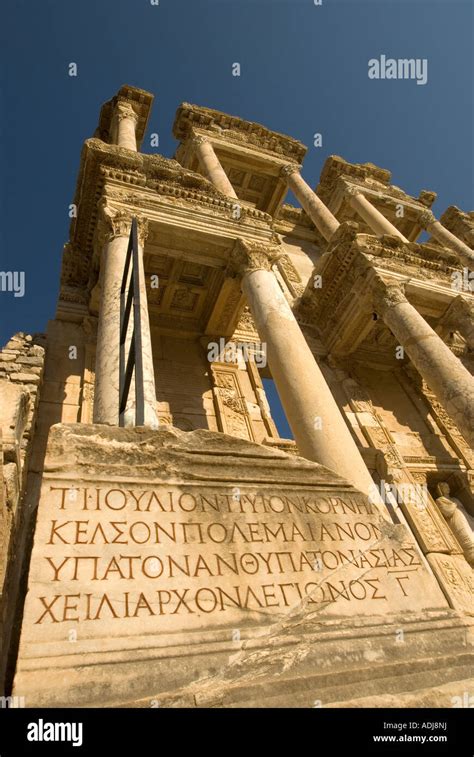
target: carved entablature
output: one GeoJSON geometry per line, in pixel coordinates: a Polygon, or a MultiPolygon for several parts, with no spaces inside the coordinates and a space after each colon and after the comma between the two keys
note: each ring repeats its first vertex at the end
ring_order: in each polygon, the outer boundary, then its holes
{"type": "Polygon", "coordinates": [[[349,354],[363,344],[365,349],[383,353],[383,361],[389,355],[393,355],[391,340],[383,347],[384,332],[389,334],[374,314],[382,315],[382,303],[375,304],[371,284],[377,280],[385,287],[384,280],[395,282],[409,281],[409,299],[419,303],[435,316],[441,316],[446,308],[446,304],[454,296],[452,288],[453,255],[442,248],[405,242],[394,236],[377,236],[358,233],[358,225],[344,222],[333,236],[324,255],[320,258],[307,285],[299,308],[306,322],[311,321],[316,324],[327,348],[335,354],[349,354]],[[425,283],[428,278],[430,286],[425,283]]]}
{"type": "Polygon", "coordinates": [[[365,183],[374,187],[378,187],[385,192],[390,187],[391,172],[387,170],[380,168],[371,163],[359,164],[351,164],[339,156],[332,155],[327,158],[322,170],[319,184],[316,191],[318,195],[325,204],[327,205],[339,181],[342,176],[348,177],[352,181],[361,185],[365,183]]]}
{"type": "Polygon", "coordinates": [[[397,237],[386,235],[379,237],[368,234],[359,234],[358,239],[360,246],[364,248],[364,253],[377,267],[388,272],[412,277],[420,280],[427,279],[431,280],[436,279],[440,285],[447,286],[452,289],[453,273],[459,270],[456,254],[448,250],[425,243],[420,244],[412,242],[406,243],[397,237]]]}
{"type": "Polygon", "coordinates": [[[270,130],[261,125],[212,109],[183,102],[178,109],[173,127],[173,134],[177,140],[184,141],[190,137],[194,130],[205,131],[221,136],[227,141],[255,148],[260,151],[301,163],[307,148],[297,140],[270,130]]]}
{"type": "Polygon", "coordinates": [[[391,184],[391,172],[371,163],[357,164],[349,163],[339,156],[329,156],[324,164],[317,189],[317,193],[325,204],[330,204],[331,197],[342,181],[361,190],[367,189],[375,192],[379,191],[385,198],[407,201],[411,203],[419,204],[420,208],[425,207],[431,207],[437,196],[436,193],[425,190],[421,191],[417,199],[407,194],[400,188],[391,184]]]}
{"type": "Polygon", "coordinates": [[[184,168],[178,162],[155,155],[145,155],[112,145],[108,145],[99,139],[86,140],[83,150],[76,194],[74,202],[78,208],[78,216],[71,222],[70,237],[83,251],[86,257],[92,257],[91,244],[94,236],[97,217],[97,205],[104,192],[104,188],[107,183],[120,183],[130,191],[130,185],[137,191],[150,185],[154,192],[159,192],[159,185],[167,187],[170,194],[187,198],[187,193],[191,192],[190,201],[198,205],[200,195],[226,202],[226,198],[205,178],[184,168]]]}
{"type": "Polygon", "coordinates": [[[449,206],[440,218],[440,222],[457,237],[471,248],[474,248],[474,211],[466,213],[455,206],[449,206]]]}
{"type": "MultiPolygon", "coordinates": [[[[215,196],[191,189],[185,188],[174,182],[168,181],[154,181],[145,179],[141,185],[154,192],[143,192],[107,185],[104,189],[104,195],[112,200],[126,204],[132,207],[140,207],[145,212],[156,208],[156,196],[159,195],[161,200],[170,203],[174,208],[179,207],[188,210],[198,209],[208,215],[214,215],[221,219],[236,220],[235,201],[231,200],[223,195],[215,196]]],[[[249,223],[253,226],[268,230],[272,220],[270,215],[253,207],[242,205],[239,209],[239,219],[240,225],[249,223]]],[[[107,178],[120,181],[124,184],[140,184],[134,179],[124,175],[117,176],[115,171],[111,176],[106,169],[105,173],[107,178]]]]}
{"type": "Polygon", "coordinates": [[[86,140],[81,159],[81,164],[74,204],[79,208],[77,218],[73,218],[70,230],[70,238],[73,245],[81,250],[84,267],[91,272],[94,255],[94,241],[97,237],[98,207],[104,196],[109,203],[127,206],[134,214],[151,215],[158,202],[169,202],[175,209],[178,205],[185,211],[199,210],[236,225],[236,230],[248,225],[270,231],[271,216],[255,208],[242,205],[239,218],[235,218],[235,202],[221,193],[203,176],[183,167],[176,161],[157,155],[146,155],[105,143],[98,139],[86,140]]]}
{"type": "Polygon", "coordinates": [[[416,198],[408,194],[398,187],[390,183],[391,176],[390,172],[368,163],[364,164],[351,164],[337,156],[330,156],[324,166],[316,193],[340,222],[353,221],[360,223],[361,231],[373,232],[365,219],[361,219],[357,208],[350,202],[352,194],[361,193],[372,204],[410,241],[415,241],[420,234],[421,228],[419,221],[420,214],[432,205],[436,197],[436,193],[425,190],[416,198]]]}

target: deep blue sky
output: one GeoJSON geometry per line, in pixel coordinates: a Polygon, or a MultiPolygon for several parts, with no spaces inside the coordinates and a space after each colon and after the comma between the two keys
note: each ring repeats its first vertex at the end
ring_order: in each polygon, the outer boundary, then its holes
{"type": "Polygon", "coordinates": [[[156,95],[149,131],[160,133],[160,152],[172,157],[176,144],[171,135],[173,116],[181,100],[203,104],[262,123],[311,145],[314,132],[323,133],[323,149],[310,148],[304,164],[304,177],[315,186],[325,157],[333,152],[355,162],[371,161],[393,171],[393,182],[416,196],[421,189],[435,190],[440,195],[434,209],[439,214],[451,203],[467,210],[473,208],[473,107],[472,2],[465,0],[324,0],[320,8],[311,0],[161,0],[158,7],[145,0],[6,0],[2,15],[1,142],[0,269],[26,272],[26,294],[22,299],[0,292],[0,344],[17,330],[31,332],[44,330],[48,319],[54,316],[62,248],[69,231],[68,204],[72,201],[83,140],[93,135],[101,105],[125,82],[151,91],[156,95]],[[371,81],[367,75],[367,61],[382,54],[398,58],[428,58],[428,83],[421,87],[413,81],[371,81]],[[68,63],[78,63],[78,78],[68,77],[68,63]],[[231,76],[233,62],[241,63],[241,78],[231,76]]]}

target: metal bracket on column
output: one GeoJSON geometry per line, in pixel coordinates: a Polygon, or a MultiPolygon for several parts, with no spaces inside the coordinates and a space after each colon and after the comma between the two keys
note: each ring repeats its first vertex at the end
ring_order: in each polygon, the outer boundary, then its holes
{"type": "Polygon", "coordinates": [[[125,423],[125,414],[133,372],[135,372],[135,426],[144,425],[145,415],[144,387],[140,292],[140,274],[137,218],[133,218],[124,269],[120,293],[120,336],[119,359],[119,426],[123,427],[125,423]],[[133,304],[133,331],[128,352],[126,356],[126,341],[132,306],[133,304]],[[130,279],[128,283],[130,267],[131,268],[130,279]]]}

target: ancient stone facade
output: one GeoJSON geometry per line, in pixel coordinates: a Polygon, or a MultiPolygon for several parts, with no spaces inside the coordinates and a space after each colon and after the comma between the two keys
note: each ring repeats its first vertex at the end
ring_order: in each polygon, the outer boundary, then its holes
{"type": "MultiPolygon", "coordinates": [[[[15,336],[0,355],[8,381],[0,383],[4,456],[1,523],[23,501],[23,550],[10,557],[13,589],[2,605],[10,627],[3,656],[4,684],[9,691],[16,662],[15,692],[29,696],[32,705],[146,703],[153,694],[173,705],[257,703],[249,678],[259,680],[275,703],[294,698],[298,679],[311,675],[334,707],[361,698],[343,677],[357,667],[370,703],[415,704],[411,691],[424,691],[418,702],[431,703],[433,681],[449,696],[451,683],[468,678],[473,600],[472,551],[466,529],[474,512],[474,430],[473,215],[451,207],[437,220],[430,209],[437,195],[423,190],[416,199],[392,184],[390,172],[370,164],[355,165],[335,156],[328,157],[315,192],[303,179],[301,164],[307,149],[299,141],[213,109],[182,103],[172,130],[179,143],[174,159],[139,152],[154,97],[147,92],[125,85],[102,109],[96,134],[83,145],[75,203],[77,210],[64,251],[57,313],[48,326],[44,372],[42,348],[15,336]],[[143,424],[137,427],[136,374],[123,412],[119,409],[121,288],[133,218],[137,223],[139,309],[134,315],[141,333],[143,424]],[[281,439],[264,390],[264,379],[273,380],[295,439],[281,439]],[[27,428],[28,456],[13,460],[25,433],[28,393],[31,407],[27,428]],[[401,629],[411,640],[404,648],[386,640],[401,629]],[[340,662],[323,670],[316,659],[335,652],[340,662]],[[390,679],[391,701],[383,687],[370,682],[370,668],[375,678],[390,679]],[[336,617],[345,617],[346,640],[333,629],[336,617]],[[30,567],[27,535],[37,523],[30,567]],[[283,203],[290,188],[302,208],[283,203]],[[263,554],[256,545],[264,540],[276,543],[263,554]],[[149,658],[155,660],[157,680],[147,672],[149,658]],[[82,664],[91,666],[86,682],[79,671],[82,664]],[[281,683],[270,682],[272,664],[281,683]],[[26,583],[29,589],[21,622],[26,583]],[[424,229],[429,240],[417,241],[424,229]]],[[[130,348],[131,329],[122,336],[130,348]]]]}

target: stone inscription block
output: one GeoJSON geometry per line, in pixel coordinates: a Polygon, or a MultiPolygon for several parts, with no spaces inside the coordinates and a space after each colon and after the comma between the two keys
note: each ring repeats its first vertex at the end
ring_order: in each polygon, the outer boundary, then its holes
{"type": "Polygon", "coordinates": [[[220,631],[230,638],[236,630],[258,628],[292,615],[317,613],[326,616],[376,615],[445,606],[445,601],[404,527],[391,524],[364,496],[324,467],[243,441],[210,432],[183,433],[169,428],[154,431],[75,425],[52,428],[40,498],[23,623],[17,678],[37,660],[74,655],[82,659],[130,646],[204,642],[220,631]]]}

